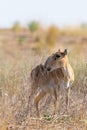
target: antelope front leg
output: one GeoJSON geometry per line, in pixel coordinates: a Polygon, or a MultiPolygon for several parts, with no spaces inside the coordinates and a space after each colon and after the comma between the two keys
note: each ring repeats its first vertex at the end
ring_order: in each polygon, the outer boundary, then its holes
{"type": "Polygon", "coordinates": [[[39,101],[47,94],[45,92],[41,91],[36,97],[34,101],[36,108],[37,113],[37,117],[39,117],[39,111],[38,107],[39,101]]]}
{"type": "Polygon", "coordinates": [[[54,99],[55,97],[54,102],[54,111],[53,113],[55,116],[57,104],[57,95],[55,87],[54,90],[54,99]]]}
{"type": "Polygon", "coordinates": [[[70,91],[70,87],[66,89],[66,110],[68,113],[69,107],[69,103],[70,91]]]}

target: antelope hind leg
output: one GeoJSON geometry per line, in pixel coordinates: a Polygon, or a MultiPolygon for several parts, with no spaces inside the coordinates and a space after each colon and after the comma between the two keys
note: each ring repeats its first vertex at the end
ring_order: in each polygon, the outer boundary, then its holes
{"type": "Polygon", "coordinates": [[[39,101],[47,94],[45,92],[41,91],[35,98],[34,102],[36,107],[37,117],[41,116],[39,115],[39,111],[38,107],[39,101]]]}

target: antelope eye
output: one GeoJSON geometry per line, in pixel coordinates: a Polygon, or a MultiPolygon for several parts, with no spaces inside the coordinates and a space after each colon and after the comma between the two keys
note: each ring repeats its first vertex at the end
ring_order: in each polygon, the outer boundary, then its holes
{"type": "Polygon", "coordinates": [[[55,61],[57,59],[55,56],[55,61]]]}
{"type": "Polygon", "coordinates": [[[57,53],[56,58],[60,58],[60,54],[59,56],[57,53]]]}

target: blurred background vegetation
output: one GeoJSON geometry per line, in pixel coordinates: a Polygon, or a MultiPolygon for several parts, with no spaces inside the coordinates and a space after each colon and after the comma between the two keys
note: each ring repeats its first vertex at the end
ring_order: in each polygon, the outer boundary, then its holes
{"type": "Polygon", "coordinates": [[[32,45],[32,49],[38,49],[38,51],[42,51],[39,49],[41,49],[46,46],[47,47],[53,48],[54,46],[59,44],[60,45],[68,43],[70,44],[68,45],[73,44],[77,44],[81,45],[87,42],[87,25],[86,23],[82,23],[81,25],[73,27],[71,26],[63,28],[59,28],[58,26],[53,25],[47,26],[49,27],[44,27],[40,22],[36,21],[32,20],[34,21],[29,22],[25,27],[21,25],[18,21],[14,23],[12,27],[8,29],[0,29],[0,41],[1,43],[5,43],[5,41],[6,41],[12,44],[14,42],[18,43],[18,45],[22,45],[23,46],[28,45],[30,48],[32,45]]]}

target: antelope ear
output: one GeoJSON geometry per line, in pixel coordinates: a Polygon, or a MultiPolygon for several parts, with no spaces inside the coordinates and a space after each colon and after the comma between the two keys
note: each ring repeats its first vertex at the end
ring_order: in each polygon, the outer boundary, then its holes
{"type": "Polygon", "coordinates": [[[65,49],[64,52],[65,55],[67,55],[67,49],[65,49]]]}
{"type": "Polygon", "coordinates": [[[58,52],[60,52],[60,49],[58,49],[58,52]]]}

